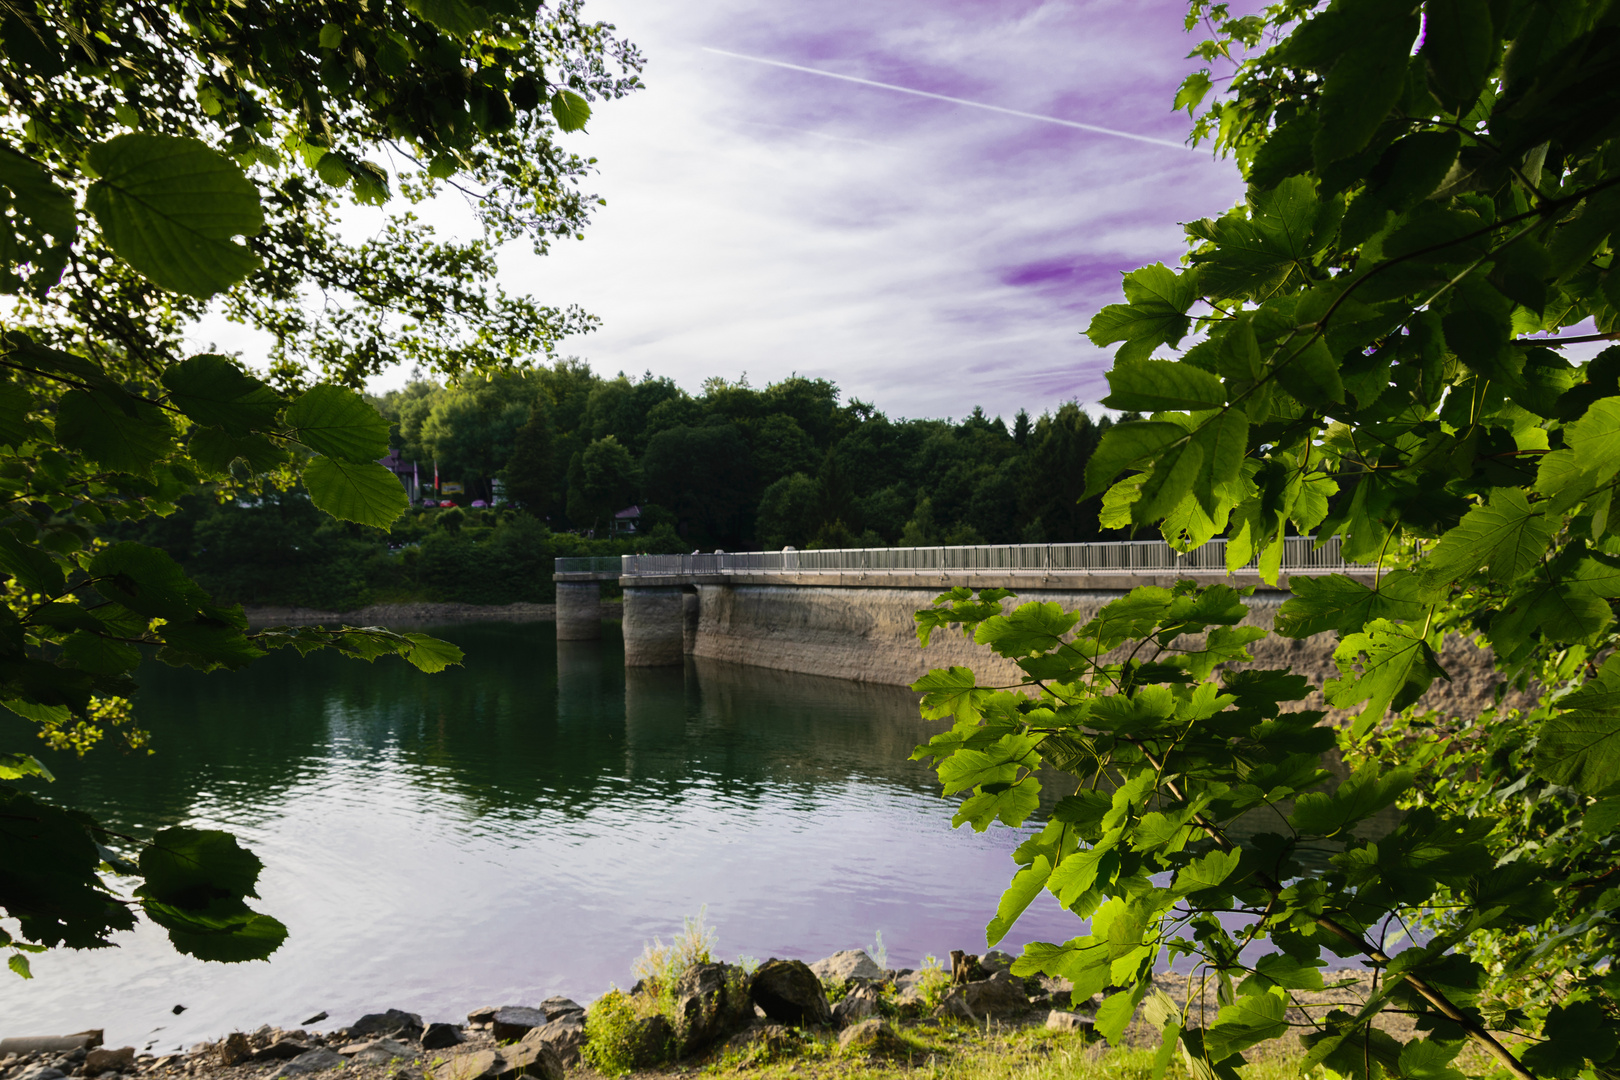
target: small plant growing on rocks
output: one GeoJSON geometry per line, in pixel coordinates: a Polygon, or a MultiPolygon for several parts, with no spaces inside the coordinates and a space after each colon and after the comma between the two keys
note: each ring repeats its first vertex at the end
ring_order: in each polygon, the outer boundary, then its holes
{"type": "Polygon", "coordinates": [[[657,1064],[668,1057],[671,1049],[670,1029],[653,999],[646,995],[629,994],[613,989],[592,1004],[586,1015],[586,1040],[580,1054],[585,1063],[607,1076],[623,1076],[642,1066],[657,1064]]]}
{"type": "Polygon", "coordinates": [[[705,923],[706,904],[695,917],[686,917],[683,921],[683,930],[666,946],[660,938],[655,937],[633,964],[632,971],[637,978],[662,988],[672,986],[689,967],[697,964],[713,962],[719,932],[705,923]]]}
{"type": "Polygon", "coordinates": [[[952,982],[951,973],[938,958],[928,954],[923,960],[919,972],[921,976],[917,985],[920,993],[928,1010],[933,1010],[941,1004],[951,988],[952,982]]]}

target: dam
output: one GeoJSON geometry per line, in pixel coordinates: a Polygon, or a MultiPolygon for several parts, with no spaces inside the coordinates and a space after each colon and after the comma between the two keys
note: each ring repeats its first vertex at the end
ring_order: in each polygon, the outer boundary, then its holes
{"type": "MultiPolygon", "coordinates": [[[[1010,589],[1019,601],[1051,601],[1088,614],[1141,585],[1171,586],[1180,579],[1254,589],[1246,622],[1269,628],[1294,576],[1342,574],[1371,585],[1376,568],[1344,561],[1337,536],[1318,547],[1313,537],[1286,538],[1277,585],[1265,583],[1253,565],[1228,573],[1225,540],[1215,540],[1184,554],[1159,541],[1045,545],[998,545],[622,556],[602,559],[556,559],[558,640],[599,637],[604,614],[600,584],[614,581],[623,588],[623,630],[626,666],[678,666],[689,656],[858,681],[908,686],[932,668],[970,666],[985,683],[1017,684],[1021,669],[956,633],[936,633],[926,651],[917,643],[913,614],[950,587],[1010,589]]],[[[1466,638],[1448,638],[1440,659],[1452,678],[1431,688],[1419,705],[1453,712],[1488,706],[1498,681],[1489,653],[1466,638]]],[[[1257,667],[1291,668],[1318,686],[1340,674],[1331,654],[1339,642],[1331,633],[1300,640],[1269,636],[1250,647],[1257,667]]]]}

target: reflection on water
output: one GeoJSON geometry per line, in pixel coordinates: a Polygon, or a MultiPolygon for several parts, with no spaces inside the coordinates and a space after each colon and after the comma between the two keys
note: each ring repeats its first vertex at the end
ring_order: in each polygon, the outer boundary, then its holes
{"type": "MultiPolygon", "coordinates": [[[[239,673],[205,675],[153,666],[144,672],[137,714],[154,735],[155,756],[49,757],[59,782],[39,786],[48,796],[89,808],[118,830],[143,836],[174,823],[233,829],[265,860],[261,906],[289,924],[290,942],[268,963],[211,966],[178,956],[149,927],[119,936],[119,949],[38,957],[34,982],[0,982],[0,1036],[106,1028],[110,1044],[172,1046],[267,1022],[287,1026],[324,1009],[338,1025],[375,1008],[402,1007],[442,1020],[484,1004],[534,1001],[558,992],[586,1000],[627,976],[641,945],[705,906],[724,955],[815,957],[870,943],[880,930],[894,965],[957,948],[983,950],[982,928],[1012,870],[1008,831],[953,831],[929,769],[906,758],[931,732],[905,690],[699,661],[683,669],[625,670],[619,640],[556,643],[552,625],[462,625],[437,631],[468,651],[467,667],[430,678],[396,663],[276,656],[239,673]]],[[[1053,902],[1026,915],[1007,944],[1071,937],[1079,925],[1053,902]]],[[[13,744],[27,729],[14,720],[0,727],[13,744]]]]}

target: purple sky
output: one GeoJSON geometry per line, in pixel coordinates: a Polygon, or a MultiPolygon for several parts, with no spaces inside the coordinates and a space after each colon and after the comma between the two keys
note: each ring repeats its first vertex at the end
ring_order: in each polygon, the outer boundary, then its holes
{"type": "MultiPolygon", "coordinates": [[[[852,0],[589,0],[587,16],[613,22],[646,53],[645,91],[599,107],[586,132],[562,137],[568,145],[601,160],[592,188],[607,199],[581,243],[564,243],[543,260],[514,245],[502,260],[505,283],[551,304],[577,303],[603,318],[602,329],[563,344],[602,372],[668,375],[693,392],[710,374],[762,384],[794,373],[825,377],[895,416],[963,416],[976,404],[1009,417],[1022,405],[1037,413],[1071,398],[1094,402],[1109,358],[1081,336],[1093,312],[1119,298],[1119,273],[1151,261],[1176,259],[1183,248],[1179,222],[1221,213],[1242,194],[1234,165],[1182,147],[1188,119],[1169,110],[1177,84],[1197,63],[1183,58],[1197,39],[1182,32],[1183,4],[1166,0],[856,2],[852,0]],[[725,53],[761,58],[1131,133],[1173,145],[1132,140],[746,60],[725,53]]],[[[463,215],[446,207],[443,225],[463,215]]]]}

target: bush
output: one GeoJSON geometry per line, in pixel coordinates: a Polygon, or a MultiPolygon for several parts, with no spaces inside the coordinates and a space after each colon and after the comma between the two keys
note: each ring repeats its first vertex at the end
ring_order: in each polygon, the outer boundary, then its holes
{"type": "Polygon", "coordinates": [[[624,1076],[639,1067],[659,1064],[671,1056],[673,1048],[671,1040],[649,1046],[646,1034],[648,1022],[658,1012],[643,995],[628,995],[616,989],[610,991],[591,1005],[586,1015],[586,1041],[581,1050],[581,1057],[587,1065],[608,1076],[624,1076]]]}

